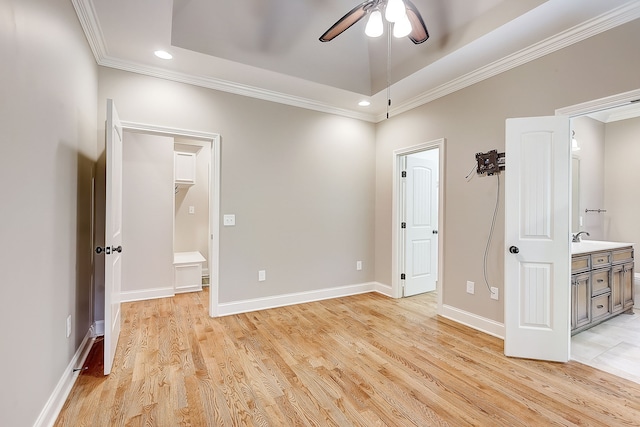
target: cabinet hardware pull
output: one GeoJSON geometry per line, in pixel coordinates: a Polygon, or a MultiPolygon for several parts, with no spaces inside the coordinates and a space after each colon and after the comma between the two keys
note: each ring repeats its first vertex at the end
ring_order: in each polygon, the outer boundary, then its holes
{"type": "Polygon", "coordinates": [[[597,308],[599,309],[601,309],[605,306],[603,305],[598,305],[597,308]]]}
{"type": "Polygon", "coordinates": [[[599,283],[601,283],[605,280],[603,279],[598,279],[597,282],[599,283]]]}

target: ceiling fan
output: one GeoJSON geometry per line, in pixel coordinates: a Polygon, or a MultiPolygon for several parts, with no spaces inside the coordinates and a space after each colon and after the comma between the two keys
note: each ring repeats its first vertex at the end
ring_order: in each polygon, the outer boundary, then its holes
{"type": "Polygon", "coordinates": [[[401,37],[408,36],[411,41],[415,44],[420,44],[427,40],[429,36],[426,26],[419,12],[413,3],[409,0],[367,0],[354,8],[342,17],[318,39],[323,42],[327,42],[332,40],[346,30],[366,16],[370,15],[365,31],[366,34],[371,37],[377,37],[383,34],[382,10],[384,9],[386,21],[394,24],[394,37],[401,37]]]}

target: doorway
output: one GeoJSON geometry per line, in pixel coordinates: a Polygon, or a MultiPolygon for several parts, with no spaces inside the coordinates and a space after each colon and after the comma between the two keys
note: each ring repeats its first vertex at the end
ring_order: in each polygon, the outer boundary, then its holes
{"type": "MultiPolygon", "coordinates": [[[[544,268],[553,265],[555,271],[563,271],[562,275],[559,275],[558,286],[554,286],[550,281],[546,281],[544,274],[524,276],[514,269],[512,260],[520,261],[524,259],[522,253],[514,243],[520,243],[516,237],[520,235],[518,227],[509,230],[509,212],[505,211],[505,244],[509,249],[510,254],[505,257],[505,283],[510,281],[513,297],[508,295],[509,288],[505,288],[505,350],[505,354],[509,354],[506,350],[509,333],[508,329],[527,323],[522,321],[517,310],[524,307],[532,314],[540,313],[545,316],[548,311],[543,310],[533,311],[529,305],[525,306],[518,304],[519,298],[518,290],[529,290],[532,286],[521,286],[520,278],[524,277],[528,280],[538,278],[541,286],[546,286],[548,290],[553,292],[541,292],[537,294],[539,301],[549,302],[551,298],[559,299],[554,307],[566,307],[566,311],[556,311],[554,316],[549,319],[555,319],[555,327],[540,328],[540,332],[553,331],[558,331],[557,339],[552,344],[547,338],[545,342],[547,347],[537,346],[542,352],[546,349],[550,352],[562,349],[562,361],[569,360],[571,338],[569,321],[557,322],[559,317],[568,317],[570,313],[570,300],[567,289],[569,283],[571,261],[569,252],[570,230],[569,224],[570,216],[570,209],[563,209],[571,205],[571,190],[562,188],[562,200],[558,199],[553,202],[564,208],[557,211],[553,209],[547,209],[547,204],[540,204],[536,200],[532,200],[531,206],[538,206],[545,209],[538,209],[542,225],[558,234],[557,224],[561,224],[562,229],[560,233],[567,237],[559,236],[553,238],[560,242],[557,248],[557,253],[547,259],[544,268]],[[553,228],[547,226],[552,223],[557,226],[553,228]],[[560,277],[566,275],[566,279],[560,277]]],[[[509,148],[509,141],[519,142],[516,146],[522,145],[531,150],[530,158],[546,150],[548,159],[562,159],[553,164],[562,169],[555,173],[555,179],[543,181],[547,184],[558,183],[563,186],[570,184],[570,175],[564,172],[570,171],[571,163],[569,119],[589,113],[635,103],[640,99],[640,89],[610,97],[556,110],[556,118],[537,118],[543,121],[558,122],[558,130],[553,132],[540,132],[534,129],[533,136],[525,138],[519,136],[514,132],[511,138],[507,121],[507,155],[513,158],[514,164],[519,164],[517,150],[513,153],[509,148]],[[531,144],[535,138],[541,138],[545,135],[551,135],[555,133],[557,137],[544,146],[540,144],[531,144]]],[[[522,206],[522,202],[516,197],[509,197],[509,191],[505,188],[505,203],[507,207],[514,203],[516,208],[511,211],[518,213],[518,206],[522,206]]],[[[537,359],[546,359],[527,350],[522,357],[537,359]]],[[[530,164],[535,162],[525,162],[534,179],[540,168],[529,168],[530,164]]],[[[532,118],[509,119],[515,123],[515,121],[532,121],[532,118]]],[[[540,262],[530,262],[527,267],[536,268],[540,262]]],[[[528,193],[517,191],[513,194],[519,195],[528,193]]],[[[530,193],[534,195],[540,192],[536,190],[530,193]]],[[[549,196],[556,193],[548,191],[549,196]]],[[[513,219],[521,218],[517,215],[513,219]]],[[[533,327],[528,331],[534,331],[533,327]]],[[[519,225],[516,220],[514,224],[519,225]]],[[[544,316],[539,318],[545,320],[544,316]]],[[[521,348],[517,346],[512,348],[521,348]]]]}
{"type": "Polygon", "coordinates": [[[393,225],[392,252],[393,256],[392,271],[392,297],[397,298],[404,297],[426,292],[436,291],[438,295],[438,310],[442,304],[441,294],[443,253],[441,234],[444,217],[444,178],[445,139],[439,139],[434,141],[394,151],[394,168],[393,225]]]}
{"type": "Polygon", "coordinates": [[[219,272],[219,226],[220,216],[219,212],[220,202],[220,135],[210,133],[155,126],[123,121],[122,126],[125,131],[150,135],[172,137],[177,141],[194,140],[207,145],[210,152],[210,160],[207,175],[209,196],[208,201],[208,222],[207,229],[202,231],[207,235],[208,247],[206,262],[209,279],[209,315],[213,317],[217,316],[219,272]]]}
{"type": "MultiPolygon", "coordinates": [[[[571,117],[572,134],[575,139],[573,149],[574,165],[579,164],[578,172],[574,169],[572,184],[575,208],[572,222],[572,232],[585,231],[590,233],[586,240],[622,242],[640,243],[640,229],[637,225],[637,212],[630,201],[635,199],[636,186],[630,183],[638,182],[636,162],[638,151],[636,140],[640,132],[640,103],[635,102],[640,96],[640,89],[613,97],[559,110],[558,114],[565,114],[571,117]]],[[[635,291],[635,310],[633,314],[621,314],[571,337],[571,359],[640,383],[640,370],[637,363],[637,358],[640,351],[640,329],[639,292],[636,278],[635,291]]]]}

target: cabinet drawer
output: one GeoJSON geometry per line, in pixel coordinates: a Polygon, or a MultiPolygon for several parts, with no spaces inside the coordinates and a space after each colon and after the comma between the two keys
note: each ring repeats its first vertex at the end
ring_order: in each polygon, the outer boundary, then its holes
{"type": "Polygon", "coordinates": [[[576,256],[572,257],[571,269],[572,273],[582,272],[588,270],[590,267],[590,255],[582,255],[580,256],[576,256]]]}
{"type": "Polygon", "coordinates": [[[591,254],[591,266],[592,268],[596,268],[604,266],[611,264],[611,252],[597,252],[599,253],[595,253],[591,254]]]}
{"type": "Polygon", "coordinates": [[[609,315],[611,313],[610,308],[610,294],[605,294],[600,296],[592,298],[591,305],[592,303],[592,321],[596,320],[601,317],[609,315]]]}
{"type": "Polygon", "coordinates": [[[594,270],[592,273],[592,278],[591,282],[592,286],[592,296],[596,296],[611,290],[610,283],[610,274],[611,270],[609,267],[608,269],[594,270]]]}
{"type": "Polygon", "coordinates": [[[615,251],[613,251],[612,256],[612,262],[615,263],[622,263],[627,262],[633,260],[633,249],[631,248],[626,248],[621,250],[615,251]]]}

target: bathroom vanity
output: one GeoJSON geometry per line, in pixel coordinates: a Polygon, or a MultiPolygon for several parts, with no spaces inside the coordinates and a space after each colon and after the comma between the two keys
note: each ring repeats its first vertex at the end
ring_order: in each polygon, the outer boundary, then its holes
{"type": "Polygon", "coordinates": [[[584,241],[571,244],[572,260],[571,273],[571,331],[572,335],[587,329],[612,317],[625,312],[632,312],[634,303],[634,252],[632,243],[609,242],[599,241],[584,241]]]}

